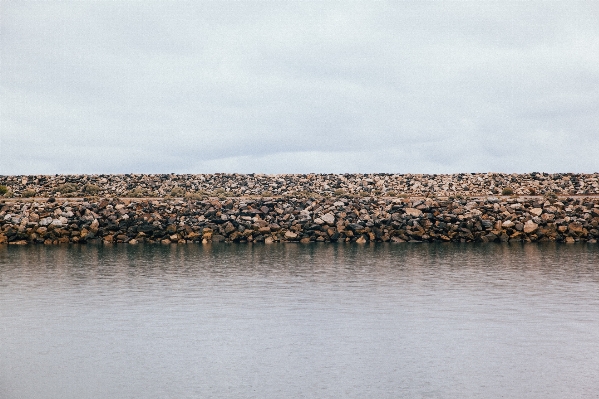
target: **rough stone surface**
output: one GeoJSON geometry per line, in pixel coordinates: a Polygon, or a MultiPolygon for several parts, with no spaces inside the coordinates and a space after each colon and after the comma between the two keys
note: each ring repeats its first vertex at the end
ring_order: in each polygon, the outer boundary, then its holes
{"type": "Polygon", "coordinates": [[[534,195],[538,196],[551,195],[565,196],[582,195],[599,195],[599,174],[545,173],[512,174],[492,173],[426,174],[282,174],[273,175],[252,174],[132,174],[110,175],[64,175],[0,176],[0,185],[6,186],[10,194],[15,197],[29,196],[33,192],[35,197],[47,198],[52,196],[74,198],[88,197],[159,198],[172,197],[183,198],[260,196],[269,197],[285,196],[300,197],[323,196],[395,197],[408,196],[470,196],[487,197],[497,202],[502,194],[511,190],[514,195],[525,196],[534,195]]]}
{"type": "Polygon", "coordinates": [[[324,222],[330,225],[333,225],[335,221],[335,217],[332,213],[328,213],[324,215],[321,218],[324,222]]]}
{"type": "Polygon", "coordinates": [[[529,234],[527,233],[532,233],[536,231],[538,228],[538,224],[531,220],[528,220],[524,225],[523,232],[529,234]]]}
{"type": "Polygon", "coordinates": [[[390,242],[394,243],[419,242],[476,242],[543,241],[596,243],[599,236],[599,199],[595,197],[569,197],[561,198],[517,197],[447,198],[425,197],[393,198],[382,196],[319,196],[311,197],[286,195],[281,197],[167,198],[119,198],[107,197],[31,199],[0,198],[0,244],[71,244],[159,243],[170,244],[224,242],[255,242],[266,243],[289,242],[390,242]]]}
{"type": "Polygon", "coordinates": [[[541,208],[534,208],[530,210],[530,213],[535,216],[539,216],[543,213],[543,209],[541,208]]]}
{"type": "Polygon", "coordinates": [[[502,227],[507,229],[508,228],[514,227],[515,223],[510,220],[508,220],[502,223],[502,227]]]}
{"type": "Polygon", "coordinates": [[[421,217],[423,213],[422,212],[421,210],[414,208],[406,208],[405,211],[406,214],[410,216],[417,217],[421,217]]]}

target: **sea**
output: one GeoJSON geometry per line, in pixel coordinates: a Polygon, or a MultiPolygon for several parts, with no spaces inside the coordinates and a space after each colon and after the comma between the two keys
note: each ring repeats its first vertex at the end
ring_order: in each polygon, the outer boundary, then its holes
{"type": "Polygon", "coordinates": [[[133,398],[599,398],[599,244],[439,244],[409,243],[364,245],[340,243],[233,244],[217,243],[172,245],[44,245],[0,246],[0,399],[133,398]]]}

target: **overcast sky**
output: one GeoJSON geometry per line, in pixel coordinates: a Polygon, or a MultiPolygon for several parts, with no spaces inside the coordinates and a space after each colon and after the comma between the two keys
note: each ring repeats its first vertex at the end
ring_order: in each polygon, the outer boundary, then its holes
{"type": "Polygon", "coordinates": [[[599,2],[373,2],[332,2],[234,1],[222,2],[134,1],[20,2],[1,0],[0,174],[224,172],[263,173],[356,172],[439,173],[462,172],[599,172],[599,2]]]}

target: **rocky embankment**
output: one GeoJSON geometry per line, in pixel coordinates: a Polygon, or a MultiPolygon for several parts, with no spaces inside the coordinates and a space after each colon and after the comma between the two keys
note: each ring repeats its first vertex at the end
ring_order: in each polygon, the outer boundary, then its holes
{"type": "Polygon", "coordinates": [[[561,198],[488,197],[480,198],[392,198],[381,196],[341,196],[314,197],[212,198],[199,200],[193,199],[76,198],[66,199],[33,199],[7,198],[0,200],[0,244],[16,244],[39,243],[47,244],[95,242],[102,243],[203,243],[223,241],[228,242],[357,242],[528,242],[547,241],[596,243],[599,236],[599,199],[591,197],[561,198]]]}
{"type": "Polygon", "coordinates": [[[444,197],[458,196],[533,195],[584,196],[599,195],[599,174],[545,173],[513,174],[487,173],[462,173],[456,174],[303,174],[268,175],[252,174],[136,174],[114,175],[74,175],[0,176],[0,195],[18,198],[56,197],[77,198],[89,196],[104,197],[152,198],[183,197],[198,199],[213,197],[284,196],[289,197],[354,196],[362,197],[371,196],[383,197],[414,196],[444,197]]]}

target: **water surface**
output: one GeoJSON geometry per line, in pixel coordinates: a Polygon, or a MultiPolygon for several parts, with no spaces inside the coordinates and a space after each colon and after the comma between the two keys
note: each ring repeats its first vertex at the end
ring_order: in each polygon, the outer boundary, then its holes
{"type": "Polygon", "coordinates": [[[285,398],[398,398],[542,398],[597,397],[599,383],[599,245],[445,245],[247,245],[214,245],[132,246],[33,246],[0,248],[0,398],[285,398]]]}

